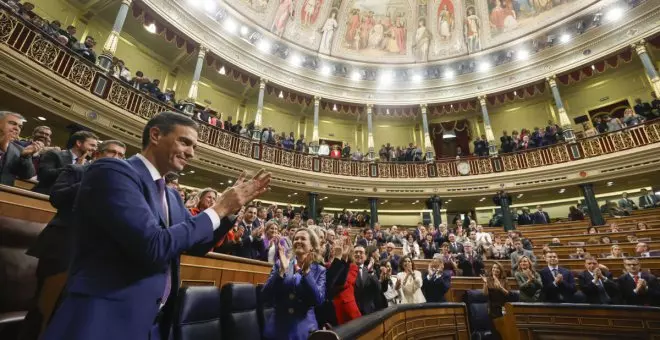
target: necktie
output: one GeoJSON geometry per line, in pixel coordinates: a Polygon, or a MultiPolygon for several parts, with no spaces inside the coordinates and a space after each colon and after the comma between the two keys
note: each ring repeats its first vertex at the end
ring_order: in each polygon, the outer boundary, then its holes
{"type": "MultiPolygon", "coordinates": [[[[156,185],[158,189],[159,201],[162,211],[161,211],[166,222],[166,225],[169,226],[169,217],[168,213],[166,197],[165,180],[161,178],[156,181],[156,185]]],[[[166,270],[166,279],[165,286],[162,299],[161,306],[164,306],[167,300],[171,290],[172,281],[171,272],[171,266],[169,263],[166,270]]]]}
{"type": "Polygon", "coordinates": [[[557,269],[555,268],[552,269],[553,277],[556,277],[557,275],[557,269]]]}
{"type": "Polygon", "coordinates": [[[545,216],[546,215],[541,212],[539,212],[539,213],[541,217],[542,222],[545,223],[547,222],[545,216]]]}
{"type": "Polygon", "coordinates": [[[634,282],[636,286],[637,285],[639,281],[639,277],[640,276],[636,275],[632,278],[634,278],[634,282]]]}

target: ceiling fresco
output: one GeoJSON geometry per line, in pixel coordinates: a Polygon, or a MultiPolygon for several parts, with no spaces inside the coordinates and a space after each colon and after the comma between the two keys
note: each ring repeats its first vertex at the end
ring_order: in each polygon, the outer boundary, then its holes
{"type": "Polygon", "coordinates": [[[418,63],[441,60],[479,52],[523,37],[553,24],[599,1],[596,0],[284,0],[224,0],[227,4],[247,18],[279,38],[321,54],[349,60],[376,63],[418,63]]]}

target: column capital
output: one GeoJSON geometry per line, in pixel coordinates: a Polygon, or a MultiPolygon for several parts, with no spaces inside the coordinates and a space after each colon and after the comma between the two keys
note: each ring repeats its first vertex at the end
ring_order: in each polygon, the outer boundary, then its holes
{"type": "Polygon", "coordinates": [[[424,115],[427,112],[428,104],[424,103],[422,103],[423,104],[420,104],[421,111],[424,115]]]}
{"type": "Polygon", "coordinates": [[[260,78],[260,82],[259,87],[261,89],[265,89],[266,84],[268,83],[268,79],[266,78],[260,78]]]}
{"type": "Polygon", "coordinates": [[[638,55],[642,54],[647,53],[646,45],[646,41],[643,39],[642,39],[639,41],[631,44],[631,48],[635,49],[635,50],[638,55]]]}
{"type": "Polygon", "coordinates": [[[209,50],[209,48],[208,47],[204,45],[200,45],[199,48],[198,55],[198,59],[200,56],[202,59],[209,50]]]}
{"type": "Polygon", "coordinates": [[[130,6],[132,2],[132,0],[122,0],[122,4],[125,5],[130,6]]]}
{"type": "Polygon", "coordinates": [[[482,106],[486,106],[486,101],[487,97],[486,94],[482,94],[477,97],[479,101],[482,106]]]}
{"type": "Polygon", "coordinates": [[[556,78],[556,74],[555,76],[554,74],[547,77],[546,76],[546,81],[549,85],[551,87],[557,87],[556,78]]]}
{"type": "Polygon", "coordinates": [[[314,105],[317,106],[320,104],[320,100],[323,98],[319,96],[314,96],[314,105]]]}
{"type": "Polygon", "coordinates": [[[368,114],[372,113],[373,109],[373,104],[366,104],[367,112],[368,114]]]}

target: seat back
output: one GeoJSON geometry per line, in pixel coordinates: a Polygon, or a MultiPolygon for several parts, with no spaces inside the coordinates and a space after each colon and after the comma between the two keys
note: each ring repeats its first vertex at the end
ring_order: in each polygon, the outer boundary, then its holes
{"type": "Polygon", "coordinates": [[[467,306],[471,337],[473,339],[488,339],[492,333],[491,322],[488,313],[488,305],[487,296],[480,290],[469,290],[464,294],[463,299],[467,306]]]}
{"type": "Polygon", "coordinates": [[[221,289],[214,286],[187,286],[180,288],[173,325],[172,333],[175,340],[217,340],[221,339],[221,289]]]}
{"type": "Polygon", "coordinates": [[[222,324],[223,328],[222,337],[223,340],[235,340],[260,339],[262,331],[260,325],[257,307],[257,293],[255,285],[247,283],[227,283],[222,288],[221,300],[223,308],[222,311],[222,324]]]}
{"type": "Polygon", "coordinates": [[[263,338],[263,330],[265,326],[266,322],[270,317],[274,311],[274,307],[272,305],[262,294],[263,284],[257,284],[256,288],[257,302],[257,307],[258,319],[261,332],[263,338]]]}

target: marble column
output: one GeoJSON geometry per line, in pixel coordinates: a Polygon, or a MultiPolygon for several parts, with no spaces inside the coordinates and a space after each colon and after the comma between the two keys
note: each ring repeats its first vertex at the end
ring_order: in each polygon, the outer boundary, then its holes
{"type": "Polygon", "coordinates": [[[367,158],[370,160],[374,160],[375,158],[374,142],[373,135],[373,123],[372,119],[373,111],[373,104],[367,104],[367,114],[368,136],[368,149],[367,158]]]}
{"type": "Polygon", "coordinates": [[[314,100],[314,108],[313,125],[312,138],[310,144],[310,153],[314,154],[318,154],[319,144],[319,110],[321,97],[315,95],[314,100]]]}
{"type": "Polygon", "coordinates": [[[481,108],[484,125],[484,129],[485,133],[489,146],[489,154],[492,156],[498,155],[497,146],[495,143],[495,139],[490,122],[487,107],[486,95],[482,95],[478,97],[481,108]]]}
{"type": "Polygon", "coordinates": [[[421,104],[420,109],[422,118],[423,136],[423,140],[426,157],[427,162],[432,162],[434,159],[433,151],[433,147],[431,143],[429,131],[429,127],[427,115],[427,104],[421,104]]]}
{"type": "Polygon", "coordinates": [[[309,216],[309,218],[314,220],[315,224],[317,223],[317,203],[319,194],[314,192],[309,192],[308,195],[308,203],[307,208],[309,216]]]}
{"type": "Polygon", "coordinates": [[[256,140],[261,140],[262,117],[264,102],[265,90],[268,80],[262,77],[260,80],[258,97],[257,108],[254,123],[254,129],[252,133],[252,138],[256,140]]]}
{"type": "Polygon", "coordinates": [[[442,223],[441,214],[442,200],[439,196],[435,195],[429,199],[429,200],[431,211],[432,209],[433,224],[435,228],[438,228],[441,223],[442,223]]]}
{"type": "Polygon", "coordinates": [[[378,222],[378,198],[370,197],[369,199],[368,197],[370,209],[370,224],[371,228],[373,228],[375,223],[378,222]]]}
{"type": "Polygon", "coordinates": [[[99,66],[105,70],[109,70],[112,64],[112,60],[116,51],[119,38],[123,26],[132,0],[122,0],[111,31],[104,44],[102,53],[99,57],[98,62],[99,66]]]}
{"type": "Polygon", "coordinates": [[[638,42],[631,45],[632,48],[634,48],[640,59],[644,67],[653,89],[657,96],[660,97],[660,77],[657,72],[654,64],[650,57],[646,48],[646,41],[642,40],[638,42]]]}
{"type": "Polygon", "coordinates": [[[579,186],[582,191],[588,211],[589,216],[591,221],[591,225],[596,226],[601,225],[605,225],[605,221],[603,217],[595,195],[594,189],[592,183],[586,183],[582,184],[579,184],[579,186]]]}
{"type": "Polygon", "coordinates": [[[200,45],[199,49],[195,68],[192,80],[186,100],[184,111],[187,115],[192,116],[194,112],[195,102],[197,98],[198,92],[198,84],[201,76],[201,72],[203,68],[204,60],[207,50],[206,46],[200,45]]]}
{"type": "Polygon", "coordinates": [[[565,141],[570,143],[575,141],[576,138],[573,129],[571,122],[564,107],[556,81],[556,77],[557,76],[553,75],[545,79],[549,85],[557,108],[557,112],[559,116],[559,124],[563,130],[563,134],[565,141]]]}

